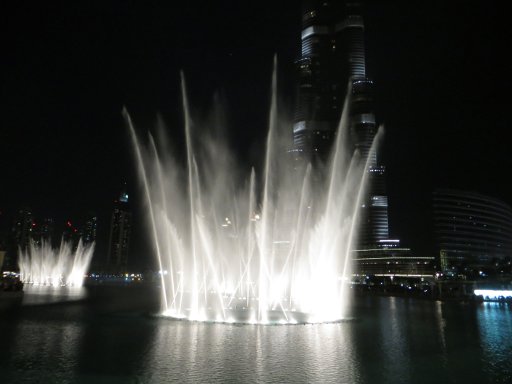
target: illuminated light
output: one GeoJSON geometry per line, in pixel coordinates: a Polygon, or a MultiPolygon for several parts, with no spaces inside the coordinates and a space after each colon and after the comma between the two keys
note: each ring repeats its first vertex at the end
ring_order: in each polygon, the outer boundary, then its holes
{"type": "MultiPolygon", "coordinates": [[[[301,322],[307,319],[317,322],[331,321],[342,318],[348,303],[346,283],[344,277],[351,275],[351,262],[350,245],[357,230],[354,220],[362,203],[364,194],[365,164],[353,167],[361,158],[332,164],[329,182],[332,188],[319,187],[314,177],[295,177],[279,181],[281,174],[278,170],[289,165],[274,143],[279,141],[272,127],[269,133],[266,164],[271,164],[261,176],[252,171],[246,186],[239,187],[232,178],[239,170],[234,160],[232,167],[225,162],[206,163],[199,154],[203,148],[220,153],[214,141],[202,141],[203,137],[192,138],[187,108],[185,114],[186,125],[187,167],[158,158],[158,151],[142,149],[127,113],[125,116],[130,127],[140,175],[146,188],[151,232],[162,276],[164,266],[170,269],[169,277],[162,279],[162,301],[165,308],[177,307],[176,311],[190,319],[212,321],[221,313],[223,318],[237,319],[241,308],[250,308],[240,315],[240,319],[261,324],[284,322],[289,324],[290,308],[296,308],[301,322]],[[171,207],[165,197],[174,194],[178,197],[171,207]],[[173,183],[182,172],[187,175],[183,183],[173,183]],[[219,225],[237,224],[233,230],[222,230],[219,225]],[[177,278],[172,268],[179,268],[185,272],[177,278]],[[290,242],[276,247],[283,238],[290,242]],[[246,302],[239,302],[241,296],[249,298],[246,302]],[[177,215],[174,208],[179,205],[181,209],[177,215]],[[236,308],[232,314],[226,308],[236,308]],[[149,153],[150,160],[141,155],[149,153]],[[329,189],[340,192],[329,194],[329,189]],[[313,195],[315,204],[310,203],[313,195]]],[[[304,127],[307,134],[324,133],[324,127],[313,122],[294,125],[294,130],[304,127]]],[[[350,157],[351,153],[344,153],[345,143],[338,139],[332,158],[350,157]]]]}
{"type": "Polygon", "coordinates": [[[304,39],[312,35],[319,34],[323,34],[321,35],[328,34],[329,30],[327,26],[310,26],[302,31],[301,35],[301,39],[304,39]]]}
{"type": "Polygon", "coordinates": [[[483,296],[484,298],[488,297],[490,299],[498,299],[503,297],[505,297],[503,298],[512,297],[512,290],[485,290],[477,289],[473,291],[476,296],[483,296]]]}
{"type": "Polygon", "coordinates": [[[94,244],[90,244],[84,245],[81,240],[74,251],[71,243],[63,241],[59,248],[53,248],[50,243],[43,240],[40,245],[33,243],[26,249],[20,252],[19,259],[20,275],[20,280],[28,284],[54,286],[71,286],[78,287],[82,286],[88,268],[94,251],[94,244]]]}
{"type": "Polygon", "coordinates": [[[162,315],[166,317],[171,317],[179,319],[185,319],[186,317],[184,314],[177,312],[174,310],[170,309],[163,312],[162,315]]]}

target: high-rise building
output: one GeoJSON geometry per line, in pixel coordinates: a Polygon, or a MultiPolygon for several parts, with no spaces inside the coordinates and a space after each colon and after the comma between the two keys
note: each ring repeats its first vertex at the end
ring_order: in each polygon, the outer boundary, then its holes
{"type": "Polygon", "coordinates": [[[24,207],[19,210],[12,229],[12,238],[13,238],[15,247],[18,248],[24,249],[28,248],[33,238],[36,224],[31,210],[30,208],[24,207]]]}
{"type": "Polygon", "coordinates": [[[299,89],[293,129],[293,151],[297,158],[306,159],[313,162],[326,160],[332,146],[340,120],[345,98],[350,97],[349,113],[350,139],[354,149],[358,151],[367,162],[368,184],[367,193],[361,206],[358,248],[365,249],[378,247],[385,240],[389,239],[388,220],[388,201],[385,185],[385,167],[379,163],[376,151],[370,150],[377,131],[377,126],[374,110],[373,82],[367,77],[365,58],[364,27],[361,2],[355,1],[308,0],[303,2],[303,12],[301,42],[301,55],[297,63],[299,75],[299,89]]]}
{"type": "Polygon", "coordinates": [[[86,243],[90,243],[95,242],[97,234],[97,216],[94,214],[90,214],[92,215],[89,215],[81,231],[81,237],[83,242],[86,243]]]}
{"type": "Polygon", "coordinates": [[[69,219],[65,221],[65,225],[62,231],[62,235],[61,237],[62,241],[64,241],[71,244],[74,250],[78,245],[79,241],[81,237],[81,234],[79,228],[75,223],[74,220],[69,219]]]}
{"type": "Polygon", "coordinates": [[[42,221],[36,220],[32,220],[32,231],[31,238],[35,245],[41,245],[42,241],[52,244],[53,241],[55,241],[54,236],[55,232],[54,219],[46,217],[42,221]]]}
{"type": "Polygon", "coordinates": [[[107,257],[107,268],[110,272],[121,273],[125,273],[127,269],[128,256],[132,221],[132,216],[129,207],[129,198],[127,192],[123,191],[114,203],[115,204],[111,219],[109,246],[107,257]]]}
{"type": "Polygon", "coordinates": [[[53,240],[55,236],[55,223],[53,218],[48,218],[48,217],[43,219],[40,225],[38,230],[39,236],[43,241],[49,242],[53,241],[53,240]]]}
{"type": "Polygon", "coordinates": [[[476,277],[490,273],[499,273],[502,266],[510,269],[510,264],[512,256],[512,208],[498,199],[473,192],[445,189],[437,189],[433,195],[433,214],[436,245],[441,271],[446,274],[461,275],[468,277],[476,277]]]}
{"type": "Polygon", "coordinates": [[[9,234],[6,240],[5,248],[6,252],[4,258],[4,263],[3,268],[6,270],[16,270],[17,268],[18,255],[19,249],[27,249],[33,240],[36,232],[36,225],[31,209],[27,207],[19,209],[12,223],[9,234]]]}

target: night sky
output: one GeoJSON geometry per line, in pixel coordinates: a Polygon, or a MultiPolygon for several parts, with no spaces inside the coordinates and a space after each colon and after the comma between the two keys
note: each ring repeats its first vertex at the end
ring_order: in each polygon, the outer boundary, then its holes
{"type": "MultiPolygon", "coordinates": [[[[241,162],[253,161],[266,135],[273,55],[278,54],[281,95],[288,107],[294,105],[294,61],[300,53],[300,1],[236,1],[152,3],[129,1],[79,1],[32,4],[16,1],[1,5],[2,25],[0,164],[0,229],[8,228],[18,207],[29,205],[37,217],[52,216],[58,220],[79,219],[89,212],[98,213],[100,236],[105,237],[113,201],[127,181],[135,211],[135,252],[144,249],[142,215],[137,211],[138,187],[128,131],[120,113],[125,105],[140,132],[154,128],[158,114],[167,123],[169,135],[179,142],[182,134],[178,71],[183,70],[189,87],[190,100],[196,113],[206,113],[216,91],[223,97],[229,110],[227,139],[242,157],[241,162]]],[[[371,1],[366,8],[367,71],[377,86],[377,117],[385,126],[386,133],[382,149],[382,163],[387,166],[391,234],[421,255],[428,251],[430,223],[428,212],[432,190],[437,187],[461,188],[488,194],[512,203],[512,184],[508,179],[512,165],[506,133],[509,127],[510,71],[505,55],[512,45],[510,23],[502,2],[494,1],[371,1]]]]}

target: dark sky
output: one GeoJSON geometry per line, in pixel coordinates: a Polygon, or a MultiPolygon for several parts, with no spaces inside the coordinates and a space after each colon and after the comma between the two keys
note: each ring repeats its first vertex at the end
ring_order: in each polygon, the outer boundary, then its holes
{"type": "MultiPolygon", "coordinates": [[[[126,105],[139,130],[152,129],[158,112],[168,124],[170,134],[179,137],[181,116],[179,90],[179,70],[183,70],[187,79],[191,101],[196,110],[206,110],[216,90],[222,94],[229,107],[230,140],[240,153],[249,152],[265,138],[273,54],[278,53],[281,93],[290,105],[293,99],[293,60],[298,56],[300,29],[300,1],[210,1],[153,3],[129,1],[79,1],[37,3],[16,1],[1,5],[2,25],[0,163],[0,226],[7,228],[17,207],[29,204],[36,215],[78,219],[91,210],[100,214],[100,228],[105,233],[112,202],[126,180],[132,193],[138,190],[128,133],[120,112],[126,105]]],[[[367,69],[377,86],[378,119],[385,124],[386,134],[382,150],[383,163],[387,166],[392,235],[421,252],[428,246],[430,222],[427,214],[433,187],[445,187],[468,189],[495,196],[512,204],[512,187],[507,178],[512,165],[508,150],[510,69],[505,57],[511,46],[510,23],[501,1],[372,1],[366,8],[367,69]]],[[[136,226],[140,237],[142,217],[137,217],[136,226]]]]}

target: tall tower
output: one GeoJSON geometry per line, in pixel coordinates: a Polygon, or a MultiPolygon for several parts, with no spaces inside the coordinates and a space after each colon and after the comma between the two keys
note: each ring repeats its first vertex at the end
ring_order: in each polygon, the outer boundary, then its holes
{"type": "Polygon", "coordinates": [[[388,239],[388,205],[384,180],[385,167],[379,164],[377,153],[369,151],[377,131],[377,126],[374,110],[373,82],[366,75],[364,28],[361,3],[357,1],[307,0],[303,2],[303,12],[301,42],[301,55],[297,63],[299,78],[298,103],[296,109],[293,130],[293,151],[297,157],[304,158],[314,162],[326,160],[334,141],[347,91],[351,91],[349,124],[351,143],[367,162],[368,190],[361,208],[361,224],[359,232],[359,248],[373,248],[388,239]]]}
{"type": "Polygon", "coordinates": [[[30,244],[34,237],[34,233],[35,223],[31,208],[25,207],[18,210],[18,213],[12,228],[12,234],[15,248],[24,250],[28,248],[30,244]]]}
{"type": "Polygon", "coordinates": [[[96,215],[92,213],[90,214],[89,214],[87,219],[82,229],[81,233],[82,241],[85,243],[92,243],[96,241],[97,233],[97,215],[96,215]]]}
{"type": "Polygon", "coordinates": [[[109,247],[107,257],[107,267],[108,271],[118,273],[125,273],[127,270],[127,264],[132,222],[132,217],[128,202],[128,194],[124,190],[120,195],[118,200],[114,202],[114,208],[111,219],[109,242],[109,247]]]}

